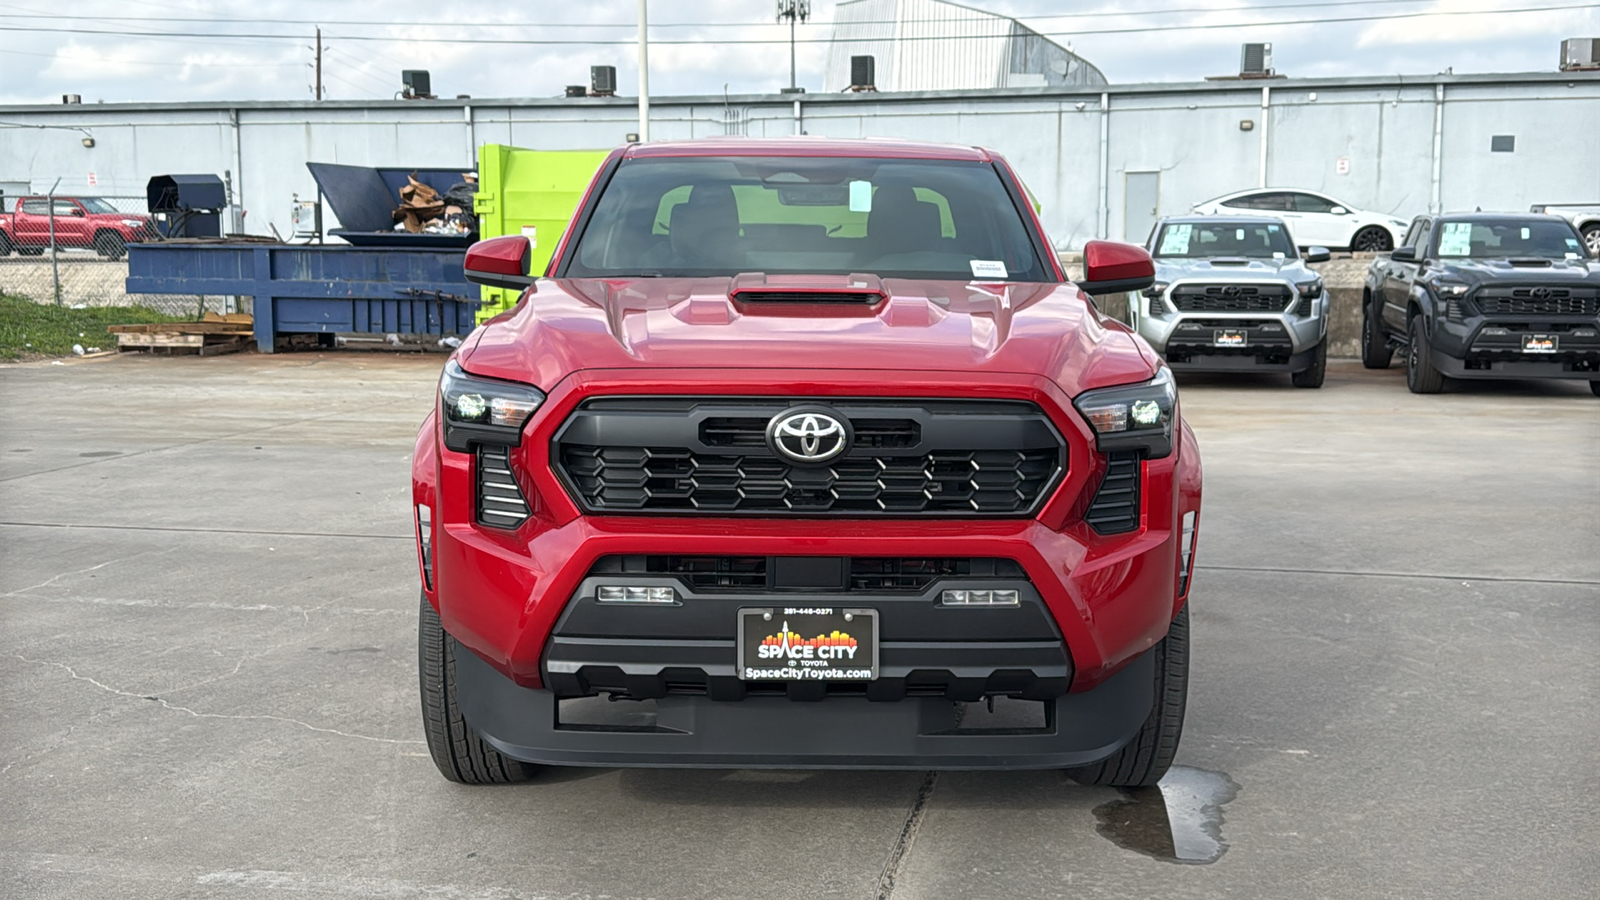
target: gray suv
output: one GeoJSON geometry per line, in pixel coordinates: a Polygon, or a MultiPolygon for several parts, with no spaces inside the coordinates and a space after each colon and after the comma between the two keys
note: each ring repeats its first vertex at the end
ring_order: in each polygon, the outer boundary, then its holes
{"type": "Polygon", "coordinates": [[[1219,371],[1288,371],[1296,387],[1319,388],[1325,379],[1329,301],[1320,276],[1305,264],[1329,259],[1327,248],[1309,247],[1303,261],[1285,222],[1277,218],[1258,216],[1186,216],[1161,219],[1152,231],[1147,248],[1156,262],[1156,282],[1130,306],[1131,323],[1174,370],[1219,371]]]}

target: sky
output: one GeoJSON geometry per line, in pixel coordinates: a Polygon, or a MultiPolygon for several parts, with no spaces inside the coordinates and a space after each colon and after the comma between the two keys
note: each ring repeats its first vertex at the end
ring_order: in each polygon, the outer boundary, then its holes
{"type": "MultiPolygon", "coordinates": [[[[485,0],[81,0],[66,4],[37,0],[0,0],[0,103],[59,103],[63,94],[80,94],[84,102],[312,99],[314,28],[324,27],[323,80],[327,99],[389,99],[399,90],[401,69],[428,69],[436,96],[556,97],[567,84],[587,84],[590,65],[616,65],[621,95],[637,93],[636,0],[490,2],[485,0]],[[419,39],[521,40],[541,43],[515,45],[430,42],[419,39]]],[[[1271,41],[1276,70],[1301,77],[1554,71],[1564,37],[1600,37],[1600,0],[1153,0],[973,0],[967,4],[1018,18],[1090,60],[1115,84],[1195,80],[1237,72],[1241,42],[1271,41]],[[1359,21],[1255,25],[1331,18],[1359,21]],[[1410,13],[1453,13],[1409,18],[1372,19],[1410,13]]],[[[774,22],[775,0],[650,0],[650,93],[655,96],[777,92],[789,79],[788,26],[774,22]]],[[[797,61],[799,85],[820,90],[835,0],[812,0],[810,21],[798,28],[797,61]]]]}

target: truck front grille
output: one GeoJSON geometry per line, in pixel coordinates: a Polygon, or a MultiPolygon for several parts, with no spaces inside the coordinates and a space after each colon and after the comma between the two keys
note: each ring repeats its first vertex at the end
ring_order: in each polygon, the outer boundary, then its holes
{"type": "Polygon", "coordinates": [[[1171,294],[1172,303],[1179,312],[1275,312],[1284,310],[1294,297],[1288,287],[1283,285],[1183,285],[1173,287],[1171,294]]]}
{"type": "Polygon", "coordinates": [[[843,575],[843,582],[832,587],[798,586],[785,582],[777,556],[622,555],[601,558],[590,571],[590,575],[642,574],[675,576],[695,591],[703,593],[753,593],[797,590],[875,593],[921,593],[939,580],[949,578],[1026,578],[1026,573],[1017,561],[997,558],[939,557],[858,557],[831,561],[843,575]]]}
{"type": "Polygon", "coordinates": [[[855,437],[848,450],[826,465],[805,465],[785,460],[767,444],[766,426],[794,403],[769,399],[610,398],[588,401],[575,412],[555,438],[557,470],[578,503],[589,513],[724,515],[941,516],[1026,515],[1037,509],[1067,469],[1066,445],[1039,407],[1021,401],[928,401],[836,400],[804,401],[805,406],[822,406],[848,421],[855,437]]]}
{"type": "Polygon", "coordinates": [[[1487,287],[1480,289],[1472,299],[1484,315],[1512,315],[1523,314],[1546,315],[1573,315],[1594,316],[1600,309],[1600,292],[1594,289],[1557,287],[1528,287],[1506,288],[1487,287]]]}

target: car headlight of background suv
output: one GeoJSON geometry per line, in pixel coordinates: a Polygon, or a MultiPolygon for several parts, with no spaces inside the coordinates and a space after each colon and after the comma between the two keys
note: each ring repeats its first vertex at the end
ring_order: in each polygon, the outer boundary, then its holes
{"type": "Polygon", "coordinates": [[[1087,391],[1075,400],[1074,404],[1096,433],[1097,448],[1105,453],[1121,450],[1143,450],[1148,458],[1164,458],[1172,453],[1172,432],[1177,395],[1176,387],[1170,370],[1163,365],[1153,379],[1142,383],[1087,391]]]}
{"type": "Polygon", "coordinates": [[[454,359],[444,367],[439,386],[440,417],[444,425],[444,440],[448,449],[466,453],[473,443],[516,446],[520,443],[522,428],[545,399],[545,394],[530,385],[468,375],[454,359]]]}

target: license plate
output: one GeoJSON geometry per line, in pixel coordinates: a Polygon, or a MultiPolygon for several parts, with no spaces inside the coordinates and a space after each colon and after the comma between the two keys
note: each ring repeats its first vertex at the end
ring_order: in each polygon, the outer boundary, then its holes
{"type": "Polygon", "coordinates": [[[1522,340],[1522,352],[1533,354],[1549,354],[1556,353],[1558,348],[1558,336],[1553,334],[1524,334],[1522,340]]]}
{"type": "Polygon", "coordinates": [[[752,681],[872,681],[878,676],[877,615],[876,610],[821,607],[776,607],[739,610],[738,655],[741,679],[752,681]]]}
{"type": "Polygon", "coordinates": [[[1219,330],[1214,332],[1213,341],[1215,347],[1245,347],[1247,342],[1245,331],[1219,330]]]}

